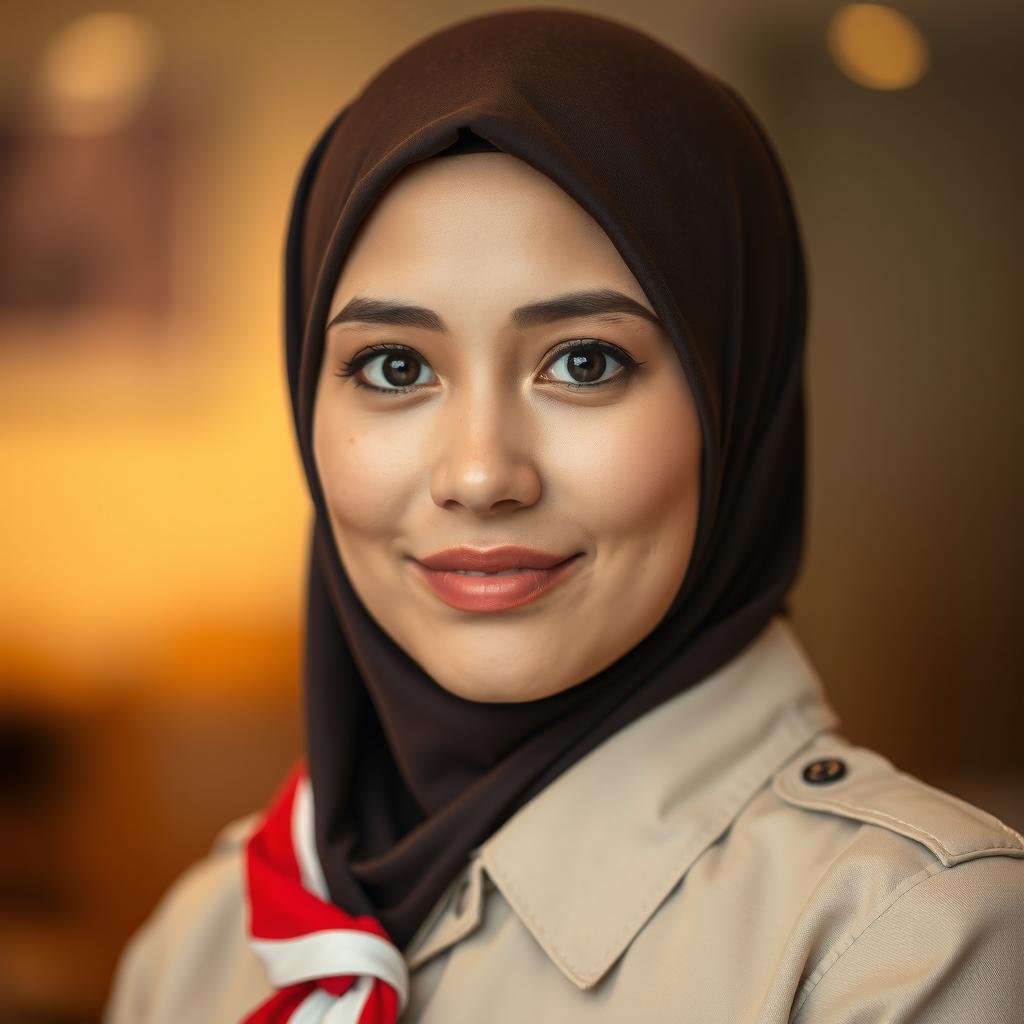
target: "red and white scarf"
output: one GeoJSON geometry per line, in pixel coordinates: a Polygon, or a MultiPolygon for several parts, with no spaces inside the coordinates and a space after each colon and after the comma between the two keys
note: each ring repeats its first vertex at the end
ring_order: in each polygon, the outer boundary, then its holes
{"type": "Polygon", "coordinates": [[[243,1020],[246,1024],[394,1024],[408,1001],[408,972],[404,959],[379,922],[371,916],[353,917],[331,902],[315,845],[312,790],[304,766],[299,765],[293,772],[257,830],[247,839],[245,859],[250,945],[263,962],[277,992],[243,1020]]]}

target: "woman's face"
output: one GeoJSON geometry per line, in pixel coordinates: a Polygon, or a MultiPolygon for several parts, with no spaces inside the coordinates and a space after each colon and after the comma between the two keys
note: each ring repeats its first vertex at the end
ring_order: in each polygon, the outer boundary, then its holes
{"type": "Polygon", "coordinates": [[[388,188],[361,229],[334,291],[314,412],[314,455],[342,563],[358,596],[383,629],[443,688],[469,700],[520,702],[551,696],[585,680],[623,655],[652,631],[671,604],[685,576],[697,525],[701,452],[700,426],[681,364],[638,283],[598,224],[550,179],[507,153],[475,153],[428,160],[410,167],[388,188]]]}

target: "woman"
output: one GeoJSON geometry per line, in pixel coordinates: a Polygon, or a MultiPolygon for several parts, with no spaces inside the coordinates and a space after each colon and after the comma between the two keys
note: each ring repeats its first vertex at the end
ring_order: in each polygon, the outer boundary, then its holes
{"type": "Polygon", "coordinates": [[[899,772],[883,757],[848,743],[786,618],[785,598],[801,561],[804,509],[803,351],[806,290],[800,240],[784,177],[759,124],[733,90],[644,35],[613,22],[560,10],[499,13],[453,25],[400,55],[329,125],[309,157],[296,192],[285,261],[288,371],[297,435],[316,512],[310,565],[305,680],[308,753],[266,814],[229,828],[210,857],[182,879],[124,957],[108,1021],[624,1021],[1012,1021],[1024,1019],[1020,980],[1010,973],[1024,936],[1024,839],[989,815],[899,772]]]}

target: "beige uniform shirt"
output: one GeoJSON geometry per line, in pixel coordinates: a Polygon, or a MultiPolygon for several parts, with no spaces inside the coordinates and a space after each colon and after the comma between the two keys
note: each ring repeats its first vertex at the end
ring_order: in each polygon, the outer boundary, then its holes
{"type": "MultiPolygon", "coordinates": [[[[409,1024],[495,1024],[657,1021],[702,1024],[877,1024],[881,1022],[1024,1023],[1024,838],[987,813],[898,771],[888,760],[839,736],[835,715],[787,620],[776,618],[753,644],[702,683],[628,725],[560,776],[476,850],[407,949],[412,999],[401,1019],[409,1024]]],[[[107,1011],[106,1024],[235,1023],[271,993],[263,968],[246,944],[241,851],[254,817],[225,830],[211,854],[182,877],[125,952],[107,1011]]]]}

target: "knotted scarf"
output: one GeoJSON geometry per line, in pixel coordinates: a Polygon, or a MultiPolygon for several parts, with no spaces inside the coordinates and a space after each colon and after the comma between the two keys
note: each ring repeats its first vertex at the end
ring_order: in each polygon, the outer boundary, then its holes
{"type": "Polygon", "coordinates": [[[313,796],[304,765],[295,768],[260,825],[247,839],[245,856],[249,943],[263,962],[272,983],[278,991],[246,1018],[243,1024],[275,1024],[328,1021],[334,1024],[394,1024],[408,997],[408,973],[401,954],[378,921],[368,916],[353,917],[331,902],[316,850],[313,828],[313,796]]]}

